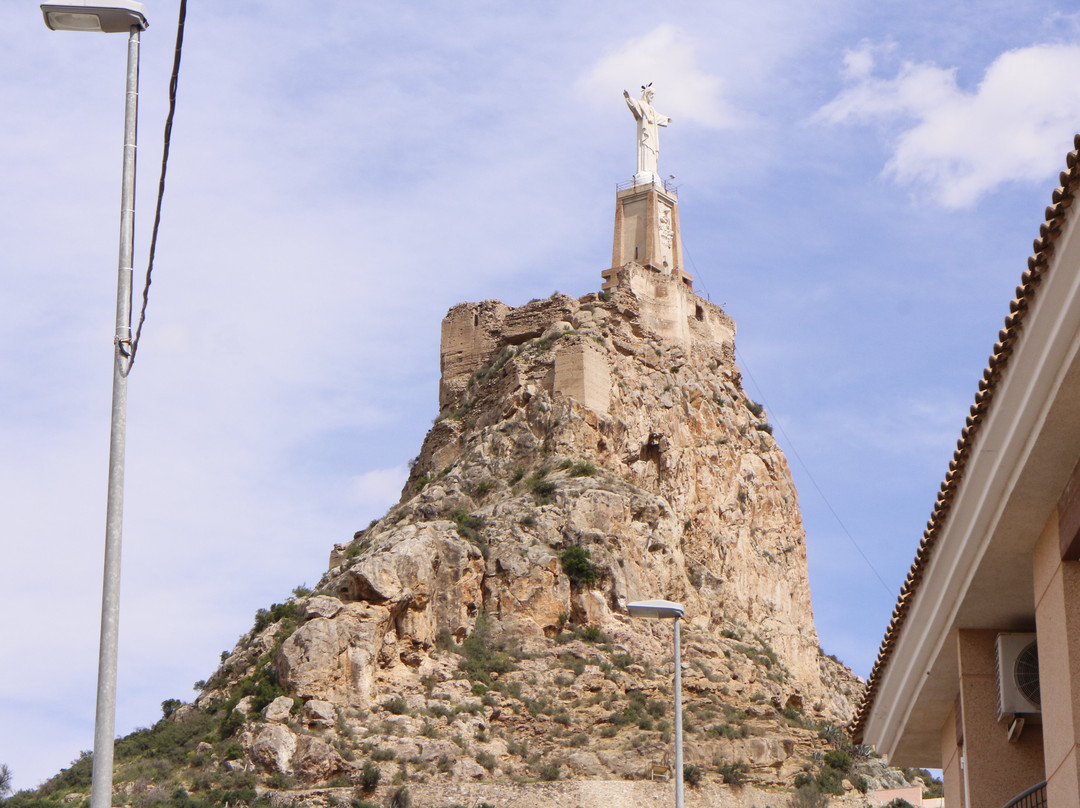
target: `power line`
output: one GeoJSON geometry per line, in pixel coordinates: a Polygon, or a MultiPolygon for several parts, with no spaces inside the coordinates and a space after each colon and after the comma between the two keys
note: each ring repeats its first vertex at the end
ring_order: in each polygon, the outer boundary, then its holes
{"type": "Polygon", "coordinates": [[[176,97],[186,15],[186,0],[181,0],[180,4],[173,66],[169,86],[169,108],[164,130],[163,151],[152,235],[142,297],[142,302],[135,335],[131,343],[129,360],[121,369],[123,376],[128,375],[134,362],[148,305],[149,290],[152,280],[152,272],[161,217],[162,204],[176,103],[176,97]]]}
{"type": "Polygon", "coordinates": [[[742,353],[736,349],[736,354],[740,365],[750,378],[762,399],[762,402],[770,413],[770,421],[774,423],[783,435],[790,451],[799,462],[813,486],[844,533],[891,598],[896,592],[889,587],[843,522],[817,482],[806,463],[798,452],[790,437],[783,428],[781,423],[772,415],[771,410],[760,385],[756,381],[742,353]]]}

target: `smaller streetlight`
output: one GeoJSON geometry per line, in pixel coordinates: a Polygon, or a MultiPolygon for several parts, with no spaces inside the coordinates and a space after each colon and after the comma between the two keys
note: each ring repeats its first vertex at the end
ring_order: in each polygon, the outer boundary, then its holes
{"type": "Polygon", "coordinates": [[[627,604],[628,613],[633,617],[654,618],[662,619],[669,618],[674,619],[674,649],[675,671],[674,679],[675,705],[674,732],[675,736],[675,762],[676,808],[683,808],[683,754],[681,690],[681,665],[680,622],[685,610],[683,605],[679,603],[660,599],[632,602],[627,604]]]}

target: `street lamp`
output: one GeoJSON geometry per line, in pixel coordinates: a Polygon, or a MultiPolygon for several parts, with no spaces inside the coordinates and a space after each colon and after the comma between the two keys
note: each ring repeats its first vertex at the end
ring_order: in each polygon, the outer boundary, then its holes
{"type": "Polygon", "coordinates": [[[674,650],[675,672],[674,678],[675,704],[674,733],[675,737],[675,762],[676,808],[683,808],[683,746],[682,719],[680,622],[685,610],[682,604],[670,601],[657,599],[653,600],[631,602],[627,604],[628,613],[633,617],[654,618],[672,618],[674,622],[674,650]]]}
{"type": "Polygon", "coordinates": [[[115,0],[109,5],[93,5],[85,0],[71,0],[63,5],[41,4],[45,23],[50,29],[112,33],[128,32],[128,43],[122,187],[114,357],[103,587],[91,799],[91,808],[110,808],[112,801],[112,778],[116,696],[118,629],[126,422],[127,377],[131,359],[131,303],[134,227],[134,213],[140,32],[148,27],[144,4],[130,0],[115,0]]]}

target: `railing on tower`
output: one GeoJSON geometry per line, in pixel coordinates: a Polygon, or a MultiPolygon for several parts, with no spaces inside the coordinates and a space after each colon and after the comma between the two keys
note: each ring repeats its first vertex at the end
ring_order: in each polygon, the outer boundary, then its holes
{"type": "MultiPolygon", "coordinates": [[[[631,188],[640,187],[647,187],[653,185],[654,181],[638,181],[631,179],[632,180],[617,184],[616,189],[618,191],[626,190],[631,188]]],[[[664,190],[671,193],[677,193],[678,186],[674,181],[674,177],[666,180],[661,180],[662,185],[664,190]]]]}

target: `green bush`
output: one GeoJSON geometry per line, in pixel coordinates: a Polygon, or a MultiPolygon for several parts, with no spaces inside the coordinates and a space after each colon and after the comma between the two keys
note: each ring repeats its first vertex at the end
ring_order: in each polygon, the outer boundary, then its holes
{"type": "Polygon", "coordinates": [[[592,563],[590,559],[591,555],[588,550],[577,545],[573,545],[564,549],[560,554],[560,559],[564,572],[572,582],[588,586],[595,582],[599,575],[599,571],[592,563]]]}
{"type": "Polygon", "coordinates": [[[558,781],[561,777],[561,767],[559,762],[552,761],[541,766],[539,773],[540,779],[544,781],[558,781]]]}
{"type": "Polygon", "coordinates": [[[536,472],[525,480],[526,488],[541,502],[548,502],[551,498],[557,489],[557,485],[553,482],[545,479],[547,469],[541,469],[536,472]]]}
{"type": "Polygon", "coordinates": [[[371,759],[375,761],[390,761],[396,759],[397,755],[396,751],[390,748],[376,747],[370,754],[371,759]]]}
{"type": "Polygon", "coordinates": [[[819,773],[816,782],[819,790],[827,794],[838,796],[844,794],[843,781],[843,773],[827,765],[825,765],[819,773]]]}
{"type": "Polygon", "coordinates": [[[825,765],[844,773],[848,772],[851,768],[852,762],[850,755],[845,750],[835,749],[825,753],[824,760],[825,765]]]}
{"type": "Polygon", "coordinates": [[[586,461],[572,464],[568,470],[571,477],[593,476],[598,473],[597,467],[593,463],[586,461]]]}
{"type": "Polygon", "coordinates": [[[694,764],[684,764],[683,769],[683,781],[691,786],[695,786],[699,785],[703,777],[703,773],[700,767],[694,764]]]}
{"type": "Polygon", "coordinates": [[[410,713],[407,704],[404,698],[400,696],[396,696],[382,703],[383,709],[395,715],[404,715],[410,713]]]}
{"type": "Polygon", "coordinates": [[[360,775],[360,784],[363,790],[369,791],[374,789],[377,785],[381,778],[381,770],[368,759],[363,766],[360,775]]]}
{"type": "Polygon", "coordinates": [[[730,785],[739,786],[745,783],[750,769],[748,764],[743,761],[718,764],[717,768],[723,782],[730,785]]]}
{"type": "Polygon", "coordinates": [[[411,796],[406,786],[401,786],[390,794],[387,803],[387,808],[412,808],[411,796]]]}
{"type": "Polygon", "coordinates": [[[459,664],[459,668],[470,680],[481,682],[489,687],[493,685],[491,674],[508,672],[515,669],[513,662],[505,652],[494,644],[490,636],[490,623],[486,612],[481,612],[478,616],[473,630],[462,644],[461,649],[464,658],[459,664]]]}

